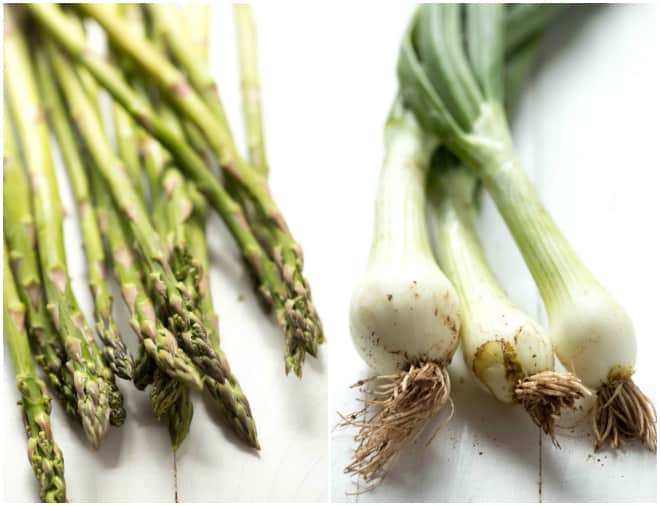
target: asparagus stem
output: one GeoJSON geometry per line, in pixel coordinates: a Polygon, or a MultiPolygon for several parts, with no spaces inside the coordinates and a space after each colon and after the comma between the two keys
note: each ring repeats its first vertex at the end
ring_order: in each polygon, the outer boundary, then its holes
{"type": "MultiPolygon", "coordinates": [[[[188,388],[174,376],[169,375],[162,369],[157,368],[155,362],[144,353],[145,359],[141,361],[141,367],[138,388],[145,388],[148,383],[153,383],[151,391],[152,408],[156,417],[160,419],[165,416],[172,446],[175,452],[188,434],[193,414],[193,410],[188,388]]],[[[167,230],[168,217],[165,206],[166,200],[160,190],[163,163],[165,159],[161,147],[133,124],[128,125],[138,139],[144,158],[150,185],[154,222],[158,231],[164,236],[167,230]]],[[[123,7],[122,12],[126,16],[132,28],[142,31],[143,27],[140,7],[136,5],[123,7]]],[[[131,70],[124,59],[123,70],[130,80],[131,70]]],[[[172,252],[168,246],[168,255],[172,252]]],[[[145,90],[141,85],[139,90],[145,90]]]]}
{"type": "Polygon", "coordinates": [[[66,114],[65,108],[55,82],[49,78],[52,74],[43,47],[36,47],[35,54],[38,80],[41,84],[42,94],[45,108],[58,141],[65,163],[75,198],[77,203],[87,261],[89,283],[95,306],[96,330],[104,345],[103,356],[110,367],[117,376],[126,379],[131,379],[133,367],[133,360],[122,339],[112,316],[112,298],[107,285],[105,271],[105,257],[102,240],[95,211],[91,203],[89,185],[75,135],[66,114]]]}
{"type": "Polygon", "coordinates": [[[242,97],[243,111],[250,164],[263,175],[267,175],[269,171],[265,148],[263,126],[260,81],[258,67],[256,33],[251,4],[234,4],[234,15],[237,32],[237,39],[239,54],[239,65],[242,97]]]}
{"type": "Polygon", "coordinates": [[[48,144],[48,135],[25,42],[16,28],[12,10],[8,9],[5,13],[4,75],[9,104],[15,118],[28,173],[30,177],[39,258],[50,314],[65,347],[68,359],[67,366],[72,372],[76,389],[78,411],[81,417],[83,428],[92,446],[97,447],[108,428],[111,408],[110,399],[116,390],[112,373],[103,362],[101,354],[73,296],[68,275],[61,224],[63,215],[48,144]]]}
{"type": "MultiPolygon", "coordinates": [[[[231,135],[226,126],[228,122],[225,111],[219,96],[216,83],[206,67],[200,64],[195,51],[191,51],[184,32],[178,28],[178,21],[171,4],[149,4],[149,11],[153,18],[159,36],[163,38],[176,59],[185,70],[193,87],[199,94],[203,102],[193,94],[193,106],[207,114],[212,113],[223,125],[221,129],[223,139],[229,143],[225,149],[235,149],[231,135]]],[[[167,66],[167,78],[173,84],[180,81],[185,84],[185,79],[167,59],[167,58],[145,40],[147,51],[158,56],[167,66]]],[[[105,15],[107,11],[94,10],[85,12],[98,20],[107,31],[108,27],[101,20],[108,21],[105,15]],[[97,19],[95,14],[99,14],[101,19],[97,19]]],[[[132,51],[127,49],[124,43],[117,41],[118,45],[141,64],[140,59],[135,57],[132,51]]],[[[197,125],[206,136],[210,131],[195,122],[192,118],[187,118],[197,125]]],[[[211,126],[214,122],[209,115],[208,122],[209,128],[217,129],[211,126]]],[[[116,27],[112,19],[109,19],[112,28],[116,27]]],[[[162,81],[158,80],[159,86],[163,86],[162,81]]]]}
{"type": "MultiPolygon", "coordinates": [[[[126,109],[140,125],[163,144],[177,160],[179,167],[187,172],[224,220],[239,245],[248,264],[260,281],[260,292],[267,302],[275,306],[279,322],[287,339],[287,351],[285,359],[286,372],[293,370],[301,376],[305,350],[313,350],[317,342],[322,341],[322,333],[316,312],[310,301],[304,284],[295,284],[289,268],[281,273],[262,248],[251,231],[241,207],[231,198],[195,152],[185,144],[181,138],[154,115],[150,113],[149,109],[132,91],[106,62],[86,51],[84,41],[76,37],[74,32],[67,29],[68,20],[63,17],[56,6],[49,4],[29,4],[28,7],[42,25],[70,54],[77,62],[85,67],[126,109]]],[[[292,256],[300,258],[299,251],[292,256]]],[[[129,194],[121,194],[125,199],[129,194]]]]}
{"type": "MultiPolygon", "coordinates": [[[[188,43],[188,50],[194,53],[195,57],[208,64],[209,52],[209,28],[210,16],[208,3],[189,3],[179,4],[179,9],[183,11],[182,16],[186,21],[184,29],[188,43]]],[[[189,142],[205,161],[211,169],[214,163],[212,152],[199,129],[196,125],[185,118],[181,120],[181,125],[189,142]]]]}
{"type": "Polygon", "coordinates": [[[189,2],[178,5],[182,11],[182,15],[186,21],[183,28],[186,36],[188,50],[194,51],[196,57],[205,62],[208,62],[209,48],[209,24],[210,20],[209,3],[205,2],[189,2]]]}
{"type": "Polygon", "coordinates": [[[51,403],[45,384],[38,377],[33,363],[25,326],[26,309],[20,299],[9,263],[9,255],[6,244],[3,242],[4,251],[3,318],[5,338],[16,377],[16,386],[21,398],[19,402],[22,411],[24,424],[28,440],[28,457],[39,485],[39,497],[44,502],[67,502],[64,477],[64,463],[62,454],[52,435],[50,420],[51,403]]]}
{"type": "MultiPolygon", "coordinates": [[[[192,256],[188,240],[190,231],[200,226],[194,223],[192,214],[194,209],[193,201],[190,197],[192,191],[198,201],[201,197],[192,184],[187,187],[179,172],[173,168],[166,168],[164,172],[161,194],[167,199],[168,235],[174,238],[173,247],[173,262],[179,270],[178,279],[189,286],[189,291],[196,294],[196,309],[209,331],[210,339],[223,365],[226,381],[219,382],[212,378],[205,377],[206,390],[219,402],[219,407],[224,418],[240,436],[257,449],[260,447],[257,438],[256,428],[248,401],[230,367],[226,357],[220,348],[217,330],[217,320],[215,326],[210,319],[214,314],[211,306],[211,314],[207,314],[202,307],[203,296],[200,292],[200,274],[206,275],[207,261],[202,274],[202,262],[192,256]]],[[[160,118],[179,134],[183,133],[179,120],[168,107],[161,107],[160,118]]],[[[206,206],[197,202],[198,211],[206,212],[206,206]]],[[[206,256],[202,222],[203,255],[206,256]]],[[[156,47],[163,47],[162,41],[154,40],[156,47]]],[[[208,294],[208,278],[206,278],[207,284],[204,291],[208,294]]],[[[158,37],[160,32],[156,29],[153,36],[158,37]]],[[[207,296],[207,308],[210,300],[207,296]]]]}
{"type": "Polygon", "coordinates": [[[140,195],[142,193],[141,166],[139,156],[139,141],[133,124],[133,120],[117,102],[113,101],[111,108],[115,131],[115,139],[118,155],[124,163],[128,176],[133,186],[140,195]]]}
{"type": "Polygon", "coordinates": [[[76,390],[72,374],[65,365],[67,359],[65,350],[48,315],[36,247],[35,227],[30,202],[29,184],[17,152],[7,107],[3,110],[4,126],[4,143],[3,163],[4,167],[3,208],[4,233],[8,245],[10,259],[13,265],[20,296],[27,309],[28,333],[31,339],[36,361],[43,370],[52,389],[63,404],[67,414],[78,418],[76,390]]]}
{"type": "Polygon", "coordinates": [[[199,307],[206,321],[209,338],[216,350],[220,352],[219,328],[218,317],[214,309],[210,288],[209,271],[209,264],[205,229],[208,211],[208,207],[204,198],[197,190],[193,183],[188,183],[188,193],[193,204],[193,212],[186,228],[186,234],[191,256],[198,264],[198,293],[200,298],[199,307]]]}

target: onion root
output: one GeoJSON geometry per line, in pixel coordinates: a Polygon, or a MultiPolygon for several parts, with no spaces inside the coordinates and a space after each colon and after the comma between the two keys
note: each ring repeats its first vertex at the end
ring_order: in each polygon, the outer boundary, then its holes
{"type": "Polygon", "coordinates": [[[657,447],[656,416],[655,408],[650,400],[635,384],[629,374],[623,377],[615,378],[611,377],[608,383],[604,384],[598,389],[594,415],[592,420],[595,437],[594,445],[596,449],[606,444],[613,448],[618,448],[627,441],[637,439],[641,441],[649,450],[655,452],[657,447]]]}
{"type": "Polygon", "coordinates": [[[560,373],[553,371],[544,371],[527,377],[519,381],[514,391],[514,398],[522,405],[536,425],[542,429],[551,439],[554,445],[559,447],[555,434],[556,423],[560,416],[562,408],[575,409],[575,402],[584,397],[589,397],[591,393],[576,376],[569,372],[560,373]]]}
{"type": "Polygon", "coordinates": [[[362,390],[369,398],[360,400],[364,403],[364,408],[347,416],[340,415],[344,421],[339,425],[358,427],[360,432],[354,438],[357,444],[352,462],[345,468],[345,472],[362,477],[368,483],[377,484],[385,475],[393,459],[407,443],[419,435],[431,419],[448,402],[452,410],[448,418],[453,415],[453,404],[450,397],[450,380],[446,367],[433,362],[425,362],[418,365],[410,365],[408,370],[395,374],[374,376],[360,381],[352,387],[362,387],[366,385],[375,385],[362,390]]]}

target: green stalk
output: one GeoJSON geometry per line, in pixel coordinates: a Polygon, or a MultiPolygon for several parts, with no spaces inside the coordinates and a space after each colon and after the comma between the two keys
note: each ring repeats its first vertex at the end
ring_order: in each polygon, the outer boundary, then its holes
{"type": "Polygon", "coordinates": [[[8,346],[11,361],[15,371],[17,389],[21,397],[20,403],[25,429],[28,440],[28,457],[39,486],[39,497],[44,502],[67,502],[64,477],[64,463],[62,454],[52,435],[50,420],[51,405],[46,386],[38,377],[33,363],[25,326],[26,309],[20,299],[9,263],[9,254],[5,243],[4,248],[3,319],[5,334],[5,340],[8,346]]]}
{"type": "Polygon", "coordinates": [[[10,29],[4,40],[4,75],[9,104],[14,116],[31,184],[38,252],[50,314],[66,350],[68,359],[67,366],[72,370],[83,428],[92,446],[97,447],[108,428],[111,409],[115,412],[116,405],[110,406],[111,397],[117,392],[112,373],[105,364],[72,293],[67,269],[62,228],[62,210],[49,148],[45,119],[38,95],[25,42],[19,34],[11,10],[7,9],[4,15],[10,29]]]}
{"type": "MultiPolygon", "coordinates": [[[[186,230],[190,251],[193,258],[198,264],[199,279],[198,286],[200,298],[199,307],[206,320],[210,339],[217,351],[220,349],[218,317],[214,310],[210,287],[209,273],[208,248],[206,237],[206,226],[208,214],[208,206],[206,201],[191,181],[187,184],[189,197],[193,203],[193,213],[186,230]]],[[[194,52],[198,59],[208,64],[209,42],[209,3],[187,3],[182,6],[187,20],[186,29],[189,50],[194,52]]],[[[198,129],[186,121],[182,121],[182,127],[191,143],[196,146],[196,136],[200,134],[198,129]]],[[[206,145],[203,141],[203,152],[206,152],[206,145]]]]}
{"type": "MultiPolygon", "coordinates": [[[[228,122],[224,108],[220,100],[216,83],[205,65],[201,65],[195,51],[191,51],[184,32],[179,27],[179,21],[172,9],[173,4],[148,4],[149,12],[153,18],[158,37],[162,37],[177,61],[185,70],[192,85],[203,102],[197,103],[197,96],[190,103],[192,108],[196,108],[206,114],[210,113],[216,117],[221,124],[225,126],[221,131],[224,141],[228,147],[224,149],[236,150],[230,133],[226,126],[228,122]]],[[[172,84],[180,82],[184,85],[186,80],[157,48],[149,45],[148,40],[138,41],[137,50],[146,48],[147,52],[160,58],[160,63],[166,63],[165,77],[172,84]]],[[[83,9],[86,14],[94,17],[109,33],[116,34],[116,21],[106,16],[107,12],[92,7],[91,11],[83,9]]],[[[134,52],[127,49],[127,45],[122,41],[117,41],[118,45],[135,59],[134,52]]],[[[202,125],[196,124],[204,134],[209,135],[202,125]]],[[[137,58],[139,65],[144,60],[137,58]]],[[[160,86],[166,81],[158,81],[160,86]]],[[[186,118],[194,123],[193,118],[186,118]]],[[[209,121],[209,125],[216,122],[209,121]]]]}
{"type": "MultiPolygon", "coordinates": [[[[196,153],[183,142],[181,138],[150,112],[148,107],[141,101],[106,62],[85,51],[85,44],[68,27],[68,20],[64,18],[56,6],[45,4],[29,4],[29,8],[46,31],[57,40],[76,61],[87,69],[126,109],[138,124],[159,140],[175,157],[179,165],[195,182],[200,190],[222,217],[239,245],[248,264],[260,281],[260,294],[274,306],[279,322],[287,339],[286,372],[292,369],[301,376],[305,350],[312,350],[321,338],[321,332],[315,310],[308,302],[309,297],[305,285],[289,287],[282,277],[292,280],[285,271],[284,277],[262,248],[250,230],[241,208],[226,192],[196,153]]],[[[301,255],[292,253],[298,260],[301,255]]]]}
{"type": "Polygon", "coordinates": [[[123,161],[129,178],[133,186],[139,194],[142,192],[141,167],[139,156],[139,143],[132,119],[118,103],[113,100],[111,109],[115,132],[115,138],[118,156],[123,161]]]}
{"type": "MultiPolygon", "coordinates": [[[[160,171],[162,175],[159,181],[152,177],[154,186],[160,185],[153,191],[164,200],[162,214],[167,217],[167,223],[163,231],[170,246],[171,257],[170,262],[173,266],[178,280],[187,286],[189,292],[195,294],[195,309],[204,322],[215,350],[220,358],[225,376],[225,381],[220,382],[208,376],[204,378],[207,391],[217,400],[223,416],[234,430],[253,447],[259,448],[255,424],[248,401],[230,367],[225,355],[220,349],[217,328],[212,325],[207,315],[201,308],[202,295],[199,290],[201,263],[191,255],[188,233],[192,227],[193,203],[189,195],[189,189],[195,185],[188,186],[177,169],[171,163],[168,156],[165,161],[166,166],[160,171]]],[[[171,109],[162,105],[158,111],[161,119],[173,130],[182,135],[181,125],[171,109]]],[[[152,399],[160,394],[159,384],[155,384],[152,393],[152,399]]],[[[155,46],[161,46],[160,42],[156,39],[155,46]]],[[[172,440],[182,439],[173,435],[172,440]]],[[[179,396],[178,399],[185,401],[185,397],[179,396]]],[[[179,429],[180,425],[170,425],[179,429]]],[[[158,37],[158,31],[153,34],[158,37]]]]}
{"type": "Polygon", "coordinates": [[[252,6],[248,4],[234,4],[234,17],[237,34],[237,40],[239,55],[239,65],[243,110],[250,164],[263,175],[267,175],[269,171],[265,148],[260,82],[258,67],[256,32],[252,11],[252,6]]]}
{"type": "Polygon", "coordinates": [[[89,184],[75,135],[66,113],[65,108],[55,82],[51,78],[52,70],[49,66],[43,47],[36,47],[35,51],[37,75],[40,83],[45,107],[62,153],[78,208],[87,262],[89,283],[94,302],[97,333],[104,344],[103,355],[107,363],[116,375],[125,379],[131,379],[133,367],[133,360],[122,339],[112,316],[112,299],[106,282],[105,267],[106,261],[96,215],[91,202],[89,184]]]}
{"type": "MultiPolygon", "coordinates": [[[[148,384],[152,384],[151,394],[152,408],[156,418],[166,417],[172,446],[175,452],[187,435],[192,421],[193,410],[187,386],[174,375],[165,374],[166,369],[158,368],[156,362],[143,352],[140,364],[140,375],[135,385],[143,390],[148,384]],[[165,405],[168,399],[172,402],[165,405]]],[[[132,118],[126,125],[136,139],[144,160],[149,182],[152,205],[152,214],[156,228],[162,237],[168,222],[163,194],[158,190],[162,175],[162,167],[165,159],[161,147],[142,130],[132,123],[132,118]]],[[[143,30],[141,10],[138,5],[123,7],[122,13],[136,29],[143,30]]],[[[135,81],[130,62],[122,55],[116,55],[128,80],[135,81]]],[[[201,376],[196,375],[199,383],[194,386],[199,388],[203,385],[201,376]]],[[[168,258],[171,252],[168,244],[168,258]]],[[[144,90],[143,86],[139,86],[140,90],[144,90]]]]}
{"type": "MultiPolygon", "coordinates": [[[[182,16],[186,22],[184,26],[185,35],[188,42],[188,50],[193,52],[196,58],[208,65],[209,49],[209,29],[210,15],[208,3],[195,3],[190,2],[182,4],[178,4],[182,16]]],[[[187,120],[183,119],[181,125],[189,142],[205,161],[209,167],[213,167],[214,162],[212,153],[203,135],[200,131],[194,124],[187,120]]]]}
{"type": "Polygon", "coordinates": [[[193,206],[193,212],[186,228],[186,234],[191,256],[198,264],[199,279],[198,281],[199,307],[207,323],[209,338],[218,352],[220,352],[219,330],[218,317],[214,309],[210,288],[209,271],[209,262],[207,248],[206,234],[207,204],[204,198],[197,190],[192,183],[188,183],[188,190],[193,206]]]}
{"type": "Polygon", "coordinates": [[[194,51],[196,57],[208,64],[209,46],[209,24],[211,19],[208,2],[187,2],[189,3],[179,4],[180,14],[185,18],[185,23],[183,28],[186,37],[188,49],[194,51]]]}
{"type": "Polygon", "coordinates": [[[37,362],[43,370],[52,389],[63,404],[67,414],[77,418],[77,398],[73,375],[65,365],[67,359],[65,350],[48,314],[36,246],[35,227],[30,202],[29,184],[17,151],[8,110],[5,106],[3,113],[4,122],[3,185],[3,211],[4,233],[17,282],[20,296],[27,309],[27,327],[37,362]]]}

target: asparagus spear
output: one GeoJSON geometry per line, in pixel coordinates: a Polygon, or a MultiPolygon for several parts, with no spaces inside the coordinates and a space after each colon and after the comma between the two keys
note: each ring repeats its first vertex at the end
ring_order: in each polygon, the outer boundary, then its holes
{"type": "MultiPolygon", "coordinates": [[[[177,171],[173,169],[163,170],[166,158],[160,146],[146,135],[144,141],[145,168],[147,172],[152,200],[152,216],[157,229],[167,246],[168,262],[173,268],[175,276],[180,282],[186,280],[188,272],[185,267],[189,263],[177,253],[182,237],[181,231],[187,214],[185,197],[182,195],[178,183],[172,187],[168,184],[164,184],[166,171],[177,171]],[[178,258],[175,263],[172,258],[178,258]],[[183,219],[178,215],[183,214],[183,219]]],[[[156,370],[150,395],[154,414],[159,419],[166,418],[172,448],[175,452],[188,434],[193,414],[192,405],[187,388],[175,378],[156,370]]],[[[197,300],[196,288],[187,283],[188,290],[197,300]]]]}
{"type": "MultiPolygon", "coordinates": [[[[263,177],[268,178],[269,169],[266,154],[258,68],[256,36],[252,8],[249,4],[236,4],[234,8],[239,54],[239,66],[241,78],[241,88],[243,103],[243,115],[245,121],[249,158],[252,165],[263,177]]],[[[268,226],[263,217],[249,212],[250,223],[261,242],[274,258],[284,277],[296,292],[303,286],[311,301],[311,295],[307,281],[303,275],[302,254],[297,254],[298,247],[286,233],[277,227],[268,226]]],[[[320,321],[314,310],[313,316],[320,329],[320,321]]],[[[324,342],[321,335],[318,343],[324,342]]]]}
{"type": "MultiPolygon", "coordinates": [[[[219,118],[223,125],[228,125],[225,111],[220,99],[215,81],[205,66],[200,64],[195,51],[191,51],[188,42],[185,37],[185,32],[177,28],[177,18],[171,10],[174,5],[158,4],[148,4],[149,12],[153,18],[158,30],[158,35],[163,38],[168,47],[172,52],[179,63],[186,71],[191,83],[212,114],[219,118]]],[[[144,44],[148,51],[158,54],[162,61],[167,63],[171,79],[175,82],[179,80],[175,76],[183,78],[174,67],[168,61],[164,55],[159,54],[157,49],[144,44]]],[[[94,17],[98,14],[105,20],[104,13],[93,8],[92,12],[84,11],[94,17]]],[[[227,129],[223,134],[230,146],[234,146],[230,134],[227,129]]],[[[132,51],[126,51],[126,45],[118,42],[118,45],[134,58],[132,51]]],[[[204,134],[206,130],[198,124],[204,134]]],[[[108,29],[103,22],[102,27],[108,29]]]]}
{"type": "Polygon", "coordinates": [[[131,182],[138,193],[142,192],[141,173],[141,166],[139,156],[139,149],[138,138],[133,127],[133,121],[123,108],[117,102],[113,101],[111,109],[115,132],[115,138],[118,156],[123,162],[131,182]]]}
{"type": "MultiPolygon", "coordinates": [[[[190,185],[186,185],[180,173],[174,166],[169,154],[161,150],[160,146],[150,141],[145,164],[149,177],[154,206],[154,221],[159,223],[159,230],[169,246],[170,261],[174,268],[176,277],[187,286],[189,292],[195,294],[196,310],[204,322],[209,333],[209,337],[221,361],[225,375],[225,380],[221,382],[208,376],[204,378],[206,389],[219,403],[222,415],[232,428],[253,447],[259,448],[255,425],[247,399],[231,370],[217,339],[217,325],[211,325],[207,313],[201,308],[202,299],[209,301],[208,296],[202,295],[201,288],[208,294],[208,286],[200,286],[201,273],[201,264],[191,255],[188,232],[192,225],[193,205],[189,197],[190,185]]],[[[185,435],[182,431],[187,429],[183,423],[189,419],[185,416],[187,396],[181,395],[174,399],[183,405],[173,406],[169,409],[170,430],[176,430],[179,434],[179,442],[185,435]],[[174,423],[174,415],[180,423],[174,423]]],[[[182,127],[171,110],[161,104],[159,108],[159,117],[178,135],[183,135],[182,127]]],[[[152,400],[164,396],[168,399],[167,391],[180,391],[170,380],[155,381],[152,391],[152,400]]],[[[158,37],[157,29],[152,31],[152,37],[158,37]]],[[[172,442],[177,441],[177,435],[172,433],[172,442]]],[[[158,416],[163,413],[163,409],[155,411],[158,416]]],[[[157,47],[162,47],[161,41],[156,40],[157,47]]]]}
{"type": "MultiPolygon", "coordinates": [[[[144,388],[148,380],[152,385],[151,393],[152,409],[157,418],[166,418],[172,448],[175,452],[188,434],[193,414],[193,409],[188,389],[183,382],[157,368],[154,360],[144,360],[142,370],[144,379],[143,384],[137,386],[144,388]]],[[[163,160],[160,147],[133,124],[131,118],[125,125],[127,134],[134,136],[137,140],[145,159],[145,167],[149,176],[152,203],[157,209],[153,214],[155,227],[161,232],[166,227],[167,217],[163,206],[165,200],[159,190],[160,175],[163,160]]],[[[131,27],[142,27],[141,7],[134,5],[125,5],[122,10],[123,14],[127,15],[131,27]]],[[[134,80],[130,66],[124,56],[117,55],[127,79],[134,80]]]]}
{"type": "Polygon", "coordinates": [[[264,251],[249,228],[241,207],[231,198],[198,156],[179,136],[160,121],[123,81],[111,66],[85,49],[85,42],[70,29],[68,21],[54,4],[33,4],[27,6],[43,27],[76,61],[87,69],[126,109],[138,124],[159,140],[175,157],[179,165],[194,181],[223,219],[239,245],[248,264],[260,282],[260,292],[264,299],[274,306],[278,321],[287,339],[286,371],[294,370],[297,375],[301,376],[305,350],[313,355],[319,339],[320,332],[315,311],[307,302],[305,286],[291,288],[284,280],[282,274],[264,251]]]}
{"type": "Polygon", "coordinates": [[[243,110],[248,148],[249,160],[252,166],[266,176],[269,171],[265,148],[262,113],[260,82],[258,67],[256,33],[251,4],[234,4],[234,14],[237,31],[237,39],[239,54],[239,64],[243,110]]]}
{"type": "Polygon", "coordinates": [[[50,421],[51,405],[46,386],[38,377],[32,359],[25,326],[26,309],[20,299],[9,263],[9,254],[3,241],[4,251],[3,317],[5,337],[16,376],[16,386],[21,397],[20,403],[25,429],[28,440],[28,457],[39,485],[39,497],[44,502],[66,502],[63,456],[52,435],[50,421]]]}
{"type": "Polygon", "coordinates": [[[209,281],[209,263],[207,249],[206,232],[205,232],[208,209],[207,203],[203,196],[197,190],[193,184],[189,182],[188,187],[188,193],[193,206],[193,211],[185,232],[191,255],[197,264],[198,278],[198,294],[200,298],[198,305],[207,323],[207,327],[210,340],[218,352],[220,352],[219,330],[218,317],[214,310],[209,281]]]}
{"type": "Polygon", "coordinates": [[[56,84],[50,77],[52,73],[49,67],[43,47],[35,47],[35,55],[38,80],[41,84],[42,94],[52,127],[58,140],[78,207],[87,262],[89,282],[95,306],[95,315],[97,332],[104,345],[103,356],[110,367],[117,376],[131,380],[133,367],[133,359],[122,339],[112,316],[112,297],[109,292],[105,275],[105,258],[102,240],[95,211],[91,203],[89,185],[75,135],[67,116],[56,84]]]}
{"type": "Polygon", "coordinates": [[[118,424],[122,418],[120,394],[114,383],[113,374],[104,363],[93,336],[84,319],[71,290],[66,261],[61,223],[62,211],[48,144],[48,135],[34,80],[25,42],[16,28],[12,10],[8,8],[5,13],[4,75],[9,104],[14,116],[25,158],[27,171],[30,177],[39,258],[50,314],[66,350],[68,359],[67,366],[73,374],[77,397],[77,409],[81,417],[83,428],[92,446],[98,447],[103,436],[107,430],[112,409],[114,421],[118,424]]]}
{"type": "Polygon", "coordinates": [[[34,223],[30,206],[30,197],[29,184],[17,153],[8,110],[4,107],[3,116],[4,120],[3,187],[4,232],[17,281],[19,294],[26,307],[28,334],[31,338],[36,360],[44,372],[49,383],[56,395],[62,402],[67,414],[78,418],[76,390],[71,372],[65,365],[66,353],[57,333],[51,322],[47,311],[35,242],[34,223]]]}

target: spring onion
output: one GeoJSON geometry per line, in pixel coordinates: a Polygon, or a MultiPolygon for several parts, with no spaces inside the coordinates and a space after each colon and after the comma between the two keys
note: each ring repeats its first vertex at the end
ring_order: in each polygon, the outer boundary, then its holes
{"type": "MultiPolygon", "coordinates": [[[[446,369],[457,347],[460,322],[458,297],[454,289],[435,261],[428,238],[425,215],[425,187],[433,141],[422,134],[412,114],[397,102],[393,107],[385,127],[385,157],[380,176],[372,243],[367,270],[355,289],[350,308],[350,326],[354,344],[361,357],[378,375],[359,384],[378,384],[370,393],[375,395],[376,401],[364,401],[376,407],[365,423],[359,423],[358,446],[353,461],[347,468],[347,472],[360,475],[368,482],[382,477],[386,465],[408,441],[422,430],[426,423],[449,400],[450,382],[446,369]]],[[[356,420],[358,414],[343,418],[347,423],[356,420]]]]}
{"type": "Polygon", "coordinates": [[[435,222],[435,245],[444,271],[455,286],[461,302],[461,343],[465,362],[480,384],[499,400],[506,403],[520,403],[533,419],[555,442],[555,424],[562,408],[573,408],[575,401],[590,393],[573,374],[554,372],[554,356],[552,347],[544,332],[536,322],[513,304],[500,287],[487,262],[479,241],[475,225],[477,213],[475,201],[477,191],[477,180],[461,163],[441,148],[435,156],[430,180],[429,197],[433,203],[435,222]]]}

